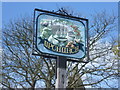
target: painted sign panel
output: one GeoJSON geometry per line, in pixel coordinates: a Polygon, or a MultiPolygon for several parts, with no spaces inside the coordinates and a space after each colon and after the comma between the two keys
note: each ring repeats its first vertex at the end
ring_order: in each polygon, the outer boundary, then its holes
{"type": "Polygon", "coordinates": [[[83,58],[85,55],[85,47],[86,39],[85,33],[86,29],[84,23],[75,19],[64,17],[57,16],[57,15],[42,14],[37,17],[37,26],[36,37],[37,35],[36,44],[37,42],[36,47],[41,53],[63,56],[74,58],[83,58]]]}

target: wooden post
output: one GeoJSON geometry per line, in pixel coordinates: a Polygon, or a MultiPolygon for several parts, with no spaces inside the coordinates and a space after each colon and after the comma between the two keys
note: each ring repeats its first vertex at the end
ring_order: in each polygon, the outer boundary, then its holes
{"type": "Polygon", "coordinates": [[[59,88],[58,89],[60,88],[64,89],[62,88],[66,88],[66,66],[67,58],[62,56],[58,56],[57,59],[57,65],[56,63],[57,67],[57,75],[56,84],[55,88],[59,88]]]}

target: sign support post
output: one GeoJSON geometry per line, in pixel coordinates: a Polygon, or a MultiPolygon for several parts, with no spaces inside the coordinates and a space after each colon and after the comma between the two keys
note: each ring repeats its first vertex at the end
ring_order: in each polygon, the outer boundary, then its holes
{"type": "Polygon", "coordinates": [[[57,89],[62,88],[66,88],[66,68],[67,58],[62,56],[57,56],[57,75],[56,84],[55,88],[59,88],[57,89]]]}
{"type": "Polygon", "coordinates": [[[48,11],[39,9],[35,9],[34,12],[34,28],[33,43],[34,55],[38,55],[52,58],[57,58],[56,67],[56,76],[57,76],[55,88],[59,88],[57,89],[63,88],[61,89],[66,88],[66,80],[67,82],[66,75],[66,68],[67,60],[75,61],[79,62],[80,59],[85,57],[87,53],[87,57],[89,58],[88,40],[88,19],[81,18],[72,16],[65,15],[58,13],[48,11]],[[87,51],[86,49],[87,46],[87,51]],[[73,59],[74,58],[76,59],[73,59]]]}

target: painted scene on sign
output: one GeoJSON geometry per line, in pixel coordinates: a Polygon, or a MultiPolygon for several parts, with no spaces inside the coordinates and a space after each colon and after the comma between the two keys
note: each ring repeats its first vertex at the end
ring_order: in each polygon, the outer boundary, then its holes
{"type": "Polygon", "coordinates": [[[47,15],[41,15],[39,19],[38,20],[38,26],[37,30],[38,34],[37,36],[39,40],[38,45],[42,45],[41,44],[47,49],[54,52],[66,54],[75,54],[79,52],[80,49],[83,53],[85,49],[84,50],[85,44],[85,27],[83,23],[79,21],[69,19],[65,18],[58,17],[47,15]]]}

